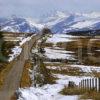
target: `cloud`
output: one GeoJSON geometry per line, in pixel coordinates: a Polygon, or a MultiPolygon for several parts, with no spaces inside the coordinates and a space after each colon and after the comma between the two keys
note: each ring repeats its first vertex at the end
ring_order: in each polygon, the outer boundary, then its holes
{"type": "Polygon", "coordinates": [[[54,10],[54,11],[57,10],[66,10],[70,12],[83,12],[96,11],[100,11],[100,0],[0,0],[0,8],[1,16],[9,16],[13,14],[15,14],[19,16],[24,16],[31,17],[29,16],[33,17],[31,16],[35,17],[33,16],[39,16],[45,13],[47,13],[54,10]]]}

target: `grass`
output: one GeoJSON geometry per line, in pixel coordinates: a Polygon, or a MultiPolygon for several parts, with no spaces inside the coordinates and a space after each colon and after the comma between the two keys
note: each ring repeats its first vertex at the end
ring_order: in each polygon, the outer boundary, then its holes
{"type": "Polygon", "coordinates": [[[11,100],[17,100],[17,96],[15,92],[11,98],[11,100]]]}
{"type": "Polygon", "coordinates": [[[66,95],[81,95],[85,92],[83,91],[77,87],[67,87],[65,86],[60,92],[61,94],[66,95]]]}
{"type": "Polygon", "coordinates": [[[75,55],[77,58],[78,54],[78,50],[81,49],[82,49],[82,52],[80,50],[80,53],[82,53],[82,58],[82,63],[85,65],[90,65],[99,66],[100,64],[99,60],[98,62],[100,56],[100,55],[97,51],[96,53],[95,50],[100,49],[100,40],[94,40],[94,41],[90,43],[90,39],[88,38],[79,38],[81,39],[76,39],[76,41],[67,42],[66,44],[66,42],[62,43],[62,42],[57,43],[57,46],[63,48],[64,48],[68,51],[72,51],[76,53],[75,55]],[[88,52],[89,52],[88,48],[91,48],[91,51],[94,55],[93,56],[89,56],[88,52]],[[98,58],[98,59],[94,59],[97,58],[98,58]]]}
{"type": "MultiPolygon", "coordinates": [[[[1,48],[1,50],[0,50],[3,56],[3,57],[0,58],[0,88],[2,88],[4,81],[8,73],[12,67],[15,62],[15,61],[8,63],[7,60],[9,56],[10,53],[12,53],[11,50],[12,47],[13,49],[14,45],[12,42],[2,42],[4,43],[0,46],[1,48]]],[[[0,54],[0,56],[1,56],[1,55],[0,54]]]]}
{"type": "Polygon", "coordinates": [[[30,60],[29,60],[25,62],[24,70],[23,71],[21,80],[20,85],[21,88],[28,87],[30,87],[32,83],[29,73],[29,69],[32,69],[33,66],[30,60]]]}
{"type": "Polygon", "coordinates": [[[40,63],[40,65],[39,65],[37,70],[38,76],[36,73],[35,80],[36,84],[39,84],[41,86],[45,84],[54,84],[56,79],[55,76],[54,78],[50,70],[46,68],[46,67],[41,58],[40,58],[38,63],[40,63]],[[41,76],[42,76],[42,77],[41,78],[41,76]]]}
{"type": "Polygon", "coordinates": [[[74,76],[81,76],[85,74],[85,73],[80,70],[79,68],[73,67],[69,67],[67,66],[65,67],[66,69],[63,69],[64,67],[60,66],[57,66],[60,68],[54,69],[50,69],[51,72],[57,74],[69,75],[74,76]]]}
{"type": "Polygon", "coordinates": [[[61,70],[51,70],[52,73],[59,74],[67,75],[71,76],[69,75],[74,76],[81,76],[85,73],[84,72],[74,71],[76,70],[71,71],[63,70],[59,71],[61,70]]]}
{"type": "Polygon", "coordinates": [[[80,95],[80,100],[85,100],[89,99],[96,100],[100,100],[100,92],[93,91],[89,91],[85,93],[81,96],[80,95]]]}
{"type": "Polygon", "coordinates": [[[68,87],[66,86],[59,92],[63,95],[79,95],[79,100],[85,100],[89,99],[94,100],[100,100],[100,92],[96,92],[95,89],[90,90],[86,89],[81,89],[76,86],[74,87],[68,87]]]}
{"type": "Polygon", "coordinates": [[[14,63],[15,62],[10,62],[12,63],[3,63],[2,66],[2,70],[0,70],[0,90],[2,88],[7,75],[11,69],[14,63]]]}
{"type": "Polygon", "coordinates": [[[4,57],[5,56],[6,58],[10,57],[8,55],[12,53],[11,48],[12,48],[16,45],[12,42],[10,42],[6,41],[8,42],[3,42],[1,49],[1,51],[4,57]]]}
{"type": "Polygon", "coordinates": [[[53,43],[44,43],[44,47],[53,47],[53,43]]]}

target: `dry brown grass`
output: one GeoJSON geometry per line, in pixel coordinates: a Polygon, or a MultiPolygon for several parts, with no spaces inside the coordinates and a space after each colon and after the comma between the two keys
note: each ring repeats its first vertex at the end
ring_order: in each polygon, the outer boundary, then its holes
{"type": "Polygon", "coordinates": [[[52,66],[50,67],[54,66],[58,66],[65,67],[66,65],[66,63],[62,63],[61,62],[59,63],[60,62],[56,63],[51,62],[53,63],[49,62],[51,63],[45,63],[45,66],[52,66]]]}
{"type": "Polygon", "coordinates": [[[77,76],[81,76],[85,74],[86,73],[82,72],[78,69],[74,69],[70,68],[71,69],[66,70],[68,69],[64,70],[64,69],[59,70],[55,69],[50,69],[51,72],[55,74],[61,74],[66,75],[77,76]]]}
{"type": "Polygon", "coordinates": [[[3,86],[4,82],[7,75],[11,69],[14,63],[14,61],[9,63],[4,63],[3,66],[3,68],[0,72],[0,90],[3,86]]]}
{"type": "Polygon", "coordinates": [[[87,91],[89,92],[85,92],[80,98],[80,100],[85,100],[89,99],[94,100],[100,100],[100,92],[92,91],[87,91]]]}
{"type": "Polygon", "coordinates": [[[90,100],[88,99],[95,100],[100,100],[100,92],[96,92],[93,88],[93,90],[83,89],[81,89],[76,86],[77,87],[67,87],[65,86],[60,92],[61,94],[66,95],[80,95],[78,100],[90,100]]]}
{"type": "Polygon", "coordinates": [[[64,95],[81,95],[86,91],[83,91],[76,86],[77,87],[67,87],[65,86],[61,91],[60,93],[64,95]]]}
{"type": "Polygon", "coordinates": [[[30,87],[32,83],[31,80],[30,76],[29,75],[29,69],[32,69],[33,65],[32,65],[31,61],[27,60],[29,61],[26,61],[22,75],[21,82],[20,83],[20,87],[23,87],[21,88],[26,87],[30,87]]]}
{"type": "Polygon", "coordinates": [[[53,45],[53,43],[44,43],[44,47],[52,47],[53,45]]]}
{"type": "Polygon", "coordinates": [[[92,90],[81,89],[76,86],[77,87],[70,88],[72,87],[67,87],[65,86],[60,93],[64,95],[80,95],[78,100],[90,100],[88,99],[95,100],[100,100],[100,92],[96,92],[94,89],[92,90]]]}
{"type": "Polygon", "coordinates": [[[14,92],[14,94],[11,98],[11,100],[17,100],[17,96],[14,92]]]}

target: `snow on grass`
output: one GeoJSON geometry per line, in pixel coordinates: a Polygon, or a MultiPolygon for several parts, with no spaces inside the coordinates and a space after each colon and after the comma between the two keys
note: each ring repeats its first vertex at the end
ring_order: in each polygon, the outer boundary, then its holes
{"type": "Polygon", "coordinates": [[[18,100],[57,100],[55,98],[55,94],[56,96],[58,92],[62,89],[63,89],[62,85],[58,85],[57,84],[53,85],[46,85],[42,87],[37,88],[33,87],[28,88],[24,89],[19,89],[19,91],[21,94],[18,100]]]}
{"type": "Polygon", "coordinates": [[[91,66],[79,65],[68,65],[71,67],[75,67],[79,68],[84,72],[90,73],[89,72],[91,73],[92,71],[99,72],[100,72],[100,67],[98,66],[91,66]]]}
{"type": "Polygon", "coordinates": [[[63,34],[54,34],[51,38],[47,38],[49,39],[45,42],[50,43],[54,43],[55,44],[59,42],[66,42],[75,41],[69,38],[74,37],[69,35],[63,34]]]}
{"type": "Polygon", "coordinates": [[[53,74],[58,78],[59,78],[56,82],[61,85],[65,85],[63,86],[68,85],[68,82],[71,81],[75,82],[76,85],[79,85],[79,82],[81,82],[81,80],[85,79],[89,79],[93,77],[87,76],[71,76],[58,74],[53,74]]]}
{"type": "Polygon", "coordinates": [[[69,100],[67,99],[72,100],[78,100],[78,96],[65,96],[60,94],[59,92],[63,89],[65,85],[67,86],[69,81],[73,81],[77,84],[75,85],[78,85],[80,81],[84,79],[90,78],[92,77],[88,77],[82,76],[81,77],[75,76],[71,76],[58,74],[54,74],[54,76],[55,76],[59,79],[55,82],[57,83],[52,85],[48,84],[41,87],[36,88],[34,87],[27,88],[23,89],[19,89],[18,93],[19,92],[20,93],[19,98],[18,100],[69,100]]]}
{"type": "Polygon", "coordinates": [[[22,50],[23,49],[18,46],[14,46],[16,47],[12,48],[12,54],[9,54],[10,59],[9,57],[8,61],[10,62],[11,61],[19,55],[20,55],[20,54],[22,50]]]}
{"type": "Polygon", "coordinates": [[[31,36],[26,38],[23,38],[19,41],[22,41],[18,44],[20,44],[20,46],[24,44],[26,42],[30,40],[31,40],[31,39],[34,35],[31,36]]]}
{"type": "Polygon", "coordinates": [[[67,70],[69,68],[80,68],[78,69],[82,72],[89,73],[96,72],[100,72],[100,67],[98,66],[92,66],[78,65],[67,65],[65,66],[64,64],[64,67],[58,66],[48,66],[45,68],[56,70],[67,70]]]}
{"type": "Polygon", "coordinates": [[[54,59],[68,59],[75,60],[73,55],[69,54],[70,53],[74,53],[69,51],[63,50],[58,50],[47,48],[45,48],[45,52],[46,50],[45,54],[47,58],[54,59]]]}
{"type": "Polygon", "coordinates": [[[61,95],[58,97],[59,98],[55,100],[78,100],[78,96],[77,95],[69,96],[65,96],[61,95]]]}
{"type": "Polygon", "coordinates": [[[14,57],[15,58],[19,55],[21,54],[22,50],[22,48],[20,46],[21,46],[26,42],[31,40],[31,39],[34,35],[31,36],[26,38],[22,37],[16,37],[20,39],[18,40],[22,41],[19,43],[19,46],[16,46],[13,48],[12,49],[12,54],[9,54],[10,59],[9,57],[8,61],[11,62],[13,59],[14,61],[14,57]]]}

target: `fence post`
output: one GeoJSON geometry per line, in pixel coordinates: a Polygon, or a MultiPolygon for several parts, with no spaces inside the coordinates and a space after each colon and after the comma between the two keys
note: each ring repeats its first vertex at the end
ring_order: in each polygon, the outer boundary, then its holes
{"type": "Polygon", "coordinates": [[[91,78],[90,80],[90,91],[92,89],[91,78]]]}
{"type": "Polygon", "coordinates": [[[100,78],[98,78],[98,89],[100,93],[100,78]]]}
{"type": "Polygon", "coordinates": [[[89,79],[85,80],[87,81],[87,88],[89,91],[89,79]]]}
{"type": "Polygon", "coordinates": [[[92,80],[92,88],[95,89],[94,82],[94,77],[92,80]]]}
{"type": "Polygon", "coordinates": [[[83,89],[85,88],[85,84],[84,83],[85,83],[83,79],[83,89]]]}
{"type": "Polygon", "coordinates": [[[79,82],[79,89],[81,89],[81,82],[79,82]]]}
{"type": "Polygon", "coordinates": [[[82,79],[80,84],[81,88],[82,90],[82,79]]]}
{"type": "Polygon", "coordinates": [[[87,88],[87,82],[85,78],[85,91],[87,88]]]}
{"type": "Polygon", "coordinates": [[[95,85],[96,91],[98,91],[97,82],[97,78],[95,78],[95,85]]]}

